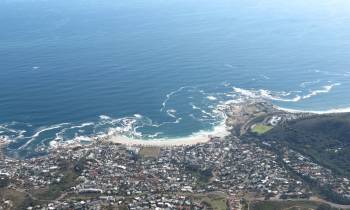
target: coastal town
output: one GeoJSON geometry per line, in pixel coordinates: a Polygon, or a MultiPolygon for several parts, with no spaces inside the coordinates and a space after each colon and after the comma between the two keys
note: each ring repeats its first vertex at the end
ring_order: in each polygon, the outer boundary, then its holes
{"type": "Polygon", "coordinates": [[[0,210],[350,210],[350,0],[221,0],[217,1],[203,0],[0,0],[0,210]]]}
{"type": "MultiPolygon", "coordinates": [[[[105,143],[97,143],[84,148],[76,147],[59,149],[45,157],[36,158],[28,160],[18,160],[6,159],[2,162],[0,177],[10,180],[8,188],[29,193],[47,189],[52,185],[58,185],[66,179],[67,173],[77,173],[76,181],[69,183],[71,187],[62,193],[59,199],[52,203],[47,204],[49,209],[74,208],[86,206],[90,207],[124,205],[131,209],[170,208],[192,208],[203,209],[206,205],[196,200],[190,195],[221,194],[231,199],[231,209],[240,209],[240,196],[250,192],[256,192],[261,197],[277,197],[285,195],[307,197],[310,193],[302,182],[290,176],[287,171],[278,165],[274,154],[253,144],[245,144],[236,139],[229,141],[223,141],[219,139],[213,139],[210,143],[187,147],[163,148],[148,156],[139,154],[144,150],[154,151],[158,148],[147,148],[127,147],[120,145],[105,143]],[[72,172],[65,172],[74,162],[72,172]],[[94,199],[90,199],[91,195],[98,196],[94,199]]],[[[11,206],[11,201],[3,201],[2,205],[7,205],[11,206]]],[[[34,194],[31,198],[39,200],[42,195],[38,194],[39,198],[34,194]]],[[[41,208],[44,206],[32,206],[32,208],[41,208]]]]}
{"type": "MultiPolygon", "coordinates": [[[[30,210],[35,209],[198,209],[250,209],[250,203],[257,201],[303,200],[308,201],[317,197],[303,177],[307,177],[322,185],[331,185],[334,192],[350,198],[350,181],[345,177],[338,176],[328,169],[314,162],[296,151],[286,148],[281,155],[273,150],[271,143],[255,141],[240,137],[235,131],[231,134],[223,138],[211,137],[208,142],[179,146],[166,146],[128,145],[112,142],[105,139],[99,139],[88,145],[83,145],[78,143],[59,146],[50,150],[47,155],[28,159],[14,159],[10,157],[3,156],[0,162],[0,188],[1,192],[0,209],[12,209],[21,208],[30,210]]],[[[239,132],[253,132],[257,122],[252,117],[262,116],[266,106],[260,105],[254,107],[248,106],[239,112],[241,117],[236,116],[240,124],[239,132]],[[246,117],[249,111],[250,117],[246,117]]],[[[280,114],[266,115],[262,120],[265,126],[272,126],[289,119],[294,119],[296,115],[277,112],[280,114]]],[[[324,201],[326,205],[330,204],[334,207],[345,209],[350,206],[338,205],[324,201]]],[[[238,122],[231,119],[230,124],[238,126],[238,122]]]]}

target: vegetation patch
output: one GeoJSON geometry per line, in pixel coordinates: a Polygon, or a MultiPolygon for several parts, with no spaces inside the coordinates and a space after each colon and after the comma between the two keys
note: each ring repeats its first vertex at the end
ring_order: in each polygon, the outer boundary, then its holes
{"type": "Polygon", "coordinates": [[[270,126],[269,126],[261,124],[255,124],[257,125],[253,125],[251,129],[252,132],[255,133],[259,134],[260,135],[265,133],[269,131],[274,127],[270,126]]]}
{"type": "Polygon", "coordinates": [[[228,209],[227,203],[227,199],[226,196],[213,194],[207,194],[209,195],[198,196],[194,196],[194,201],[202,203],[208,206],[214,210],[224,210],[228,209]]]}
{"type": "Polygon", "coordinates": [[[275,140],[277,139],[291,148],[301,153],[310,157],[322,165],[331,169],[335,172],[344,176],[350,176],[350,114],[343,114],[339,115],[336,114],[332,115],[317,116],[301,119],[290,122],[282,127],[276,127],[264,136],[266,140],[275,140]]]}
{"type": "Polygon", "coordinates": [[[202,169],[200,165],[198,165],[187,162],[185,165],[185,170],[192,174],[192,176],[196,177],[198,181],[198,184],[202,186],[207,184],[213,176],[213,172],[211,168],[208,168],[202,169]]]}
{"type": "Polygon", "coordinates": [[[12,202],[11,203],[11,209],[24,209],[32,204],[33,201],[31,199],[26,193],[17,191],[18,190],[3,188],[1,189],[0,190],[0,200],[4,200],[12,202]]]}
{"type": "Polygon", "coordinates": [[[75,185],[75,181],[78,176],[78,175],[73,172],[66,172],[60,183],[56,183],[49,185],[49,187],[45,189],[36,191],[34,195],[34,196],[40,200],[52,200],[57,198],[58,197],[65,191],[71,187],[75,185]]]}
{"type": "Polygon", "coordinates": [[[332,210],[331,206],[317,202],[309,201],[256,201],[258,202],[253,202],[248,206],[250,206],[249,210],[327,210],[332,210]]]}
{"type": "MultiPolygon", "coordinates": [[[[264,141],[274,141],[278,140],[280,147],[288,147],[308,157],[310,157],[312,161],[331,170],[336,174],[350,178],[350,116],[349,112],[344,114],[336,114],[309,116],[304,118],[291,121],[279,126],[274,127],[271,131],[261,136],[264,141]]],[[[345,205],[350,205],[350,200],[349,198],[337,193],[332,190],[332,186],[322,185],[306,176],[299,175],[303,180],[307,182],[314,192],[316,192],[324,198],[332,202],[345,205]]],[[[282,148],[276,148],[277,151],[282,148]]]]}
{"type": "Polygon", "coordinates": [[[33,195],[36,198],[40,200],[52,200],[57,198],[63,193],[67,190],[76,185],[77,183],[76,179],[79,177],[83,168],[84,163],[85,159],[83,159],[79,161],[75,165],[70,163],[61,163],[62,168],[62,172],[60,172],[64,175],[59,183],[54,183],[50,184],[47,188],[36,191],[33,195]]]}

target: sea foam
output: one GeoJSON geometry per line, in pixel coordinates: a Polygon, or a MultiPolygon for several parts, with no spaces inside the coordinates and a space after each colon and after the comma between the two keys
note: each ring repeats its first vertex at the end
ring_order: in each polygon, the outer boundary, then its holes
{"type": "Polygon", "coordinates": [[[312,92],[302,97],[303,99],[307,99],[322,93],[326,93],[330,92],[333,88],[333,87],[341,85],[341,83],[336,83],[332,84],[323,86],[323,88],[318,90],[310,91],[312,92]]]}
{"type": "MultiPolygon", "coordinates": [[[[37,129],[30,133],[26,134],[26,130],[15,129],[4,125],[0,125],[0,129],[1,135],[19,143],[23,141],[23,144],[17,150],[31,149],[34,141],[49,142],[47,147],[54,147],[60,144],[70,144],[75,142],[88,141],[97,138],[106,137],[129,144],[152,144],[169,145],[192,144],[208,141],[213,136],[221,137],[229,134],[228,129],[224,123],[226,119],[225,111],[227,107],[234,103],[241,103],[249,99],[253,99],[288,102],[294,103],[314,97],[320,94],[325,94],[331,92],[335,86],[342,85],[339,83],[330,83],[314,90],[305,90],[305,88],[318,83],[318,82],[305,82],[300,85],[301,90],[289,91],[275,91],[264,89],[246,89],[238,87],[229,87],[227,82],[221,84],[229,90],[225,92],[214,92],[208,93],[195,87],[185,86],[179,88],[166,94],[165,98],[161,104],[160,115],[171,117],[171,120],[157,122],[141,114],[135,114],[130,116],[115,118],[105,115],[101,115],[94,121],[80,123],[66,123],[49,126],[37,129]],[[171,128],[172,124],[175,126],[181,126],[181,122],[188,119],[197,121],[203,127],[208,128],[186,136],[174,137],[167,137],[168,133],[163,132],[171,128]],[[189,110],[183,110],[176,106],[175,100],[181,99],[189,100],[182,104],[188,106],[189,110]],[[46,136],[53,132],[54,134],[52,138],[46,136]],[[172,106],[168,104],[171,101],[172,106]]],[[[324,111],[307,111],[286,109],[279,107],[277,108],[292,112],[309,112],[321,114],[326,113],[334,113],[349,112],[350,108],[336,109],[332,109],[324,111]]],[[[162,119],[170,119],[166,117],[162,119]]]]}
{"type": "Polygon", "coordinates": [[[305,113],[322,114],[331,114],[342,113],[346,113],[350,112],[350,107],[341,108],[337,108],[325,110],[302,110],[286,108],[281,107],[277,106],[275,106],[277,109],[288,112],[293,113],[305,113]]]}

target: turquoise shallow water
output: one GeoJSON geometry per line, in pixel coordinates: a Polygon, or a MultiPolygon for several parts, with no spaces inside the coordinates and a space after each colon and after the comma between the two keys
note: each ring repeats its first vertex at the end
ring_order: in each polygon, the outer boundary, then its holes
{"type": "Polygon", "coordinates": [[[89,137],[113,131],[125,135],[143,139],[184,137],[203,130],[209,130],[223,119],[215,110],[227,101],[247,97],[266,98],[281,107],[302,110],[326,110],[350,107],[350,4],[347,0],[325,1],[231,1],[160,0],[142,1],[132,0],[128,1],[56,0],[2,0],[0,4],[0,135],[11,142],[7,151],[23,154],[37,154],[46,149],[52,140],[65,141],[89,137]]]}

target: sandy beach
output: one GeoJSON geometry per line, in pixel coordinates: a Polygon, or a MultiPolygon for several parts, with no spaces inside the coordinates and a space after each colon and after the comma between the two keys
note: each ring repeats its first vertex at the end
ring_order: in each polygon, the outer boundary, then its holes
{"type": "Polygon", "coordinates": [[[202,131],[191,135],[187,137],[172,138],[168,138],[150,139],[150,140],[130,138],[128,137],[116,134],[104,137],[105,142],[106,141],[132,146],[154,146],[169,147],[176,146],[193,145],[201,143],[205,143],[216,137],[222,138],[230,134],[225,124],[223,123],[214,128],[212,131],[202,131]]]}
{"type": "Polygon", "coordinates": [[[131,146],[136,146],[134,145],[141,146],[154,146],[169,147],[176,146],[193,145],[201,143],[205,143],[209,141],[211,137],[210,136],[196,137],[187,137],[172,140],[170,139],[165,139],[149,140],[133,139],[123,136],[112,136],[107,140],[114,143],[118,143],[131,146]]]}
{"type": "Polygon", "coordinates": [[[320,114],[334,114],[349,113],[350,111],[350,107],[342,108],[338,108],[327,110],[320,111],[316,110],[301,110],[285,108],[280,107],[276,106],[273,107],[276,108],[276,109],[290,113],[303,113],[320,114]]]}

